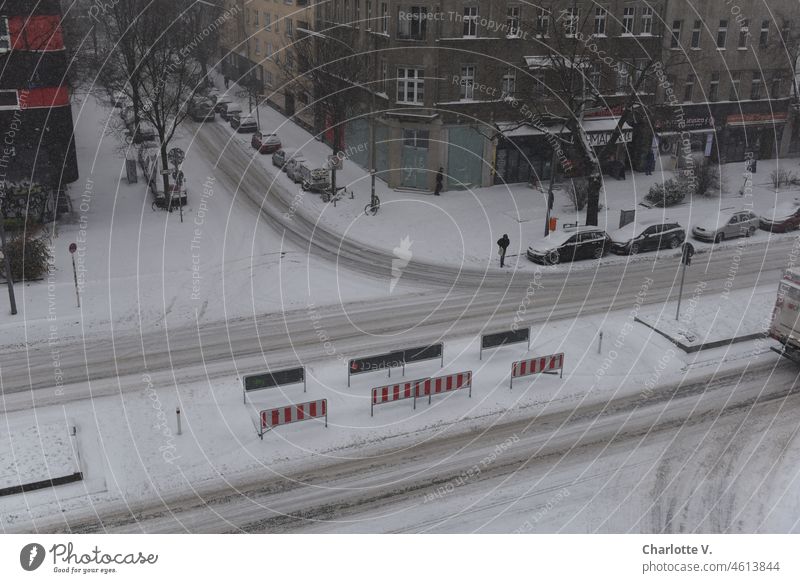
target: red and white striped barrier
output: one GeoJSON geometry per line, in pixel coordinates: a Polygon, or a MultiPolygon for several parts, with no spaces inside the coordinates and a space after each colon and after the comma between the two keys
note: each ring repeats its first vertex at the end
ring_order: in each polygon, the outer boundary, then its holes
{"type": "Polygon", "coordinates": [[[511,375],[510,388],[513,388],[513,379],[521,377],[540,373],[549,374],[556,374],[555,371],[559,371],[561,377],[563,378],[564,353],[532,358],[521,361],[513,362],[511,370],[511,375]]]}
{"type": "Polygon", "coordinates": [[[324,417],[325,421],[325,427],[327,427],[327,399],[319,400],[298,404],[288,405],[272,409],[264,410],[260,412],[261,425],[261,431],[260,435],[262,439],[265,432],[278,426],[318,418],[324,417]]]}
{"type": "Polygon", "coordinates": [[[426,379],[416,385],[415,392],[415,397],[418,398],[424,396],[428,396],[430,405],[432,395],[468,388],[470,398],[471,396],[471,389],[472,371],[467,371],[443,376],[426,379]]]}
{"type": "Polygon", "coordinates": [[[406,399],[414,398],[414,409],[416,406],[416,385],[423,382],[428,379],[420,379],[413,381],[407,381],[373,388],[371,402],[371,416],[374,416],[374,406],[406,399]]]}

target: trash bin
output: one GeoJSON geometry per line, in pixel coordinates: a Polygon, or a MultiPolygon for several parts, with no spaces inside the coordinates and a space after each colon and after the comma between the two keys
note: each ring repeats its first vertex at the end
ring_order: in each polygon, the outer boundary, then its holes
{"type": "Polygon", "coordinates": [[[552,232],[556,231],[558,218],[556,217],[550,217],[549,222],[549,231],[552,232]]]}

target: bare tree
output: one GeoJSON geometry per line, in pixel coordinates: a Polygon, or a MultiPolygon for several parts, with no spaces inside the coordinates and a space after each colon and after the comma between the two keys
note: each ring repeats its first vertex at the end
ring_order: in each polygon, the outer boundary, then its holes
{"type": "MultiPolygon", "coordinates": [[[[356,116],[363,114],[363,104],[367,102],[368,56],[367,52],[358,50],[358,32],[350,26],[334,25],[326,29],[299,33],[296,41],[285,48],[280,60],[287,86],[300,91],[311,91],[314,101],[315,117],[320,123],[323,133],[333,131],[332,148],[334,154],[339,154],[343,148],[342,137],[346,122],[356,116]]],[[[332,166],[331,185],[332,193],[336,194],[336,167],[332,166]]]]}
{"type": "MultiPolygon", "coordinates": [[[[646,100],[666,69],[679,64],[674,61],[668,64],[661,62],[660,39],[653,37],[655,42],[649,52],[644,46],[632,51],[633,43],[621,44],[593,30],[594,3],[591,12],[581,0],[553,0],[544,4],[543,8],[550,11],[551,23],[547,33],[546,45],[536,42],[540,55],[531,61],[531,90],[513,100],[512,104],[519,113],[517,122],[496,127],[497,134],[502,135],[525,125],[532,125],[545,134],[553,150],[553,161],[560,161],[562,171],[585,176],[587,184],[586,225],[598,225],[599,199],[602,186],[602,168],[615,151],[626,123],[631,121],[635,110],[648,108],[650,104],[646,100]],[[593,146],[583,123],[585,115],[592,110],[613,108],[618,121],[605,145],[598,149],[593,146]]],[[[551,172],[556,173],[555,163],[551,172]]]]}

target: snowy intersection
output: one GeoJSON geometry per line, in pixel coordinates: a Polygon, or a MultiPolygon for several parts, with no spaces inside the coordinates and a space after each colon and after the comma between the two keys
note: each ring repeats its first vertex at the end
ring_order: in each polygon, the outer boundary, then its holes
{"type": "MultiPolygon", "coordinates": [[[[633,322],[643,282],[649,282],[646,292],[650,312],[672,312],[677,269],[675,252],[631,258],[615,257],[542,271],[521,257],[514,272],[502,272],[494,266],[493,235],[535,208],[517,212],[481,211],[478,223],[465,218],[471,204],[448,199],[438,204],[463,230],[437,232],[438,218],[411,222],[404,209],[417,216],[422,195],[395,201],[384,191],[387,203],[377,218],[353,216],[346,200],[333,209],[308,193],[299,198],[284,176],[269,167],[268,156],[249,160],[246,142],[215,124],[186,137],[189,156],[184,166],[196,195],[181,223],[177,214],[153,214],[143,186],[123,183],[120,154],[102,143],[116,138],[105,135],[83,155],[96,160],[87,219],[59,229],[53,282],[22,287],[25,325],[2,323],[4,344],[24,347],[28,361],[11,362],[5,349],[2,370],[6,430],[30,422],[30,405],[37,415],[68,417],[78,432],[85,484],[0,500],[0,522],[6,530],[98,528],[106,514],[135,516],[138,508],[169,516],[191,497],[194,503],[261,478],[280,478],[352,460],[367,460],[398,448],[413,452],[456,433],[481,432],[494,426],[558,414],[565,416],[586,406],[609,407],[638,396],[661,398],[664,387],[750,366],[787,373],[762,340],[686,356],[654,331],[633,322]],[[347,390],[345,359],[385,348],[445,339],[445,368],[429,363],[410,366],[405,379],[469,370],[473,372],[473,398],[459,391],[412,408],[406,402],[384,405],[370,418],[369,390],[388,381],[381,373],[356,378],[347,390]],[[329,399],[329,429],[313,422],[277,429],[257,439],[258,410],[321,398],[329,399]],[[293,387],[263,391],[242,404],[240,375],[294,361],[304,363],[308,374],[308,393],[293,387]],[[566,352],[565,378],[534,376],[507,387],[511,361],[556,352],[566,352]],[[509,346],[478,359],[478,333],[533,323],[531,351],[509,346]],[[74,309],[66,242],[88,224],[83,308],[74,309]],[[38,348],[49,347],[55,321],[60,365],[73,374],[58,395],[46,386],[55,360],[38,348]],[[282,220],[302,220],[329,232],[323,242],[305,241],[303,231],[281,230],[282,220]],[[394,247],[408,236],[413,258],[393,278],[394,247]],[[446,290],[462,271],[479,284],[472,292],[446,290]],[[239,165],[264,164],[261,171],[238,173],[239,165]],[[49,319],[50,293],[57,306],[56,320],[49,319]],[[176,411],[179,406],[184,430],[177,436],[176,411]],[[103,198],[99,183],[116,194],[103,198]]],[[[736,309],[768,312],[778,271],[791,259],[795,237],[760,234],[752,242],[700,247],[692,282],[709,281],[700,303],[704,315],[712,314],[724,293],[736,309]],[[731,287],[726,283],[734,261],[760,270],[743,269],[731,287]]],[[[88,98],[78,128],[88,137],[109,115],[88,98]]],[[[218,517],[202,524],[210,531],[246,526],[247,520],[229,524],[218,517]]],[[[476,193],[479,206],[501,204],[497,192],[476,193]]],[[[499,520],[497,530],[525,529],[525,522],[499,520]]],[[[368,529],[410,528],[399,522],[372,522],[368,529]]],[[[421,463],[435,469],[450,453],[443,451],[421,463]]],[[[622,520],[607,528],[614,531],[636,528],[622,520]]],[[[388,486],[379,475],[370,487],[380,491],[388,486]]],[[[181,524],[168,518],[161,528],[179,530],[181,524]]],[[[517,242],[533,236],[532,231],[517,231],[517,242]]],[[[559,530],[557,524],[544,521],[541,530],[559,530]]],[[[757,331],[762,318],[747,323],[757,331]]],[[[456,522],[456,530],[474,525],[456,522]]]]}

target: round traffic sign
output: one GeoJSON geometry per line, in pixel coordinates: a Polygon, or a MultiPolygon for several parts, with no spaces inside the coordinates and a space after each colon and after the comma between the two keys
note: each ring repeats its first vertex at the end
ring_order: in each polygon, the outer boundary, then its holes
{"type": "Polygon", "coordinates": [[[75,244],[74,242],[69,245],[69,251],[72,255],[73,254],[76,252],[77,248],[76,242],[75,244]]]}

